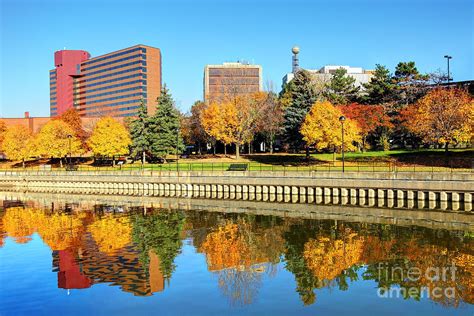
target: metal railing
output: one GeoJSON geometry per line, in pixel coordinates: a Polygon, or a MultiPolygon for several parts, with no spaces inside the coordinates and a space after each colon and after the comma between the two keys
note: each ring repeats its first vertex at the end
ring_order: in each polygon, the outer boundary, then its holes
{"type": "MultiPolygon", "coordinates": [[[[302,173],[323,172],[343,172],[342,162],[337,161],[335,162],[325,162],[309,164],[299,163],[289,163],[275,164],[255,162],[244,163],[240,162],[187,162],[156,164],[147,164],[143,165],[139,163],[110,166],[76,165],[73,169],[67,166],[62,167],[49,165],[43,165],[31,166],[24,168],[20,167],[16,168],[0,168],[1,172],[25,172],[37,171],[42,173],[63,171],[67,172],[90,171],[96,172],[107,171],[130,173],[145,171],[160,172],[178,171],[179,172],[204,172],[208,173],[235,172],[278,172],[289,173],[298,172],[302,173]],[[246,171],[231,171],[231,166],[237,164],[247,164],[246,171]]],[[[474,159],[468,167],[452,163],[447,166],[441,166],[416,164],[393,162],[345,162],[344,168],[344,172],[419,172],[434,173],[439,172],[460,173],[458,172],[470,173],[474,172],[474,159]]]]}

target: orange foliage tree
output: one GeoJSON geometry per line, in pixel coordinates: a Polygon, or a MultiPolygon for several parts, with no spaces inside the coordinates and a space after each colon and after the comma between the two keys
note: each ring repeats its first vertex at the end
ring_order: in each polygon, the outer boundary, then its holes
{"type": "Polygon", "coordinates": [[[415,104],[407,107],[402,113],[407,128],[414,133],[420,136],[428,143],[435,142],[445,146],[446,152],[448,149],[448,145],[453,143],[468,142],[472,140],[474,127],[474,101],[467,92],[461,89],[453,88],[445,89],[441,88],[437,88],[428,93],[415,104]]]}
{"type": "Polygon", "coordinates": [[[84,148],[85,146],[86,148],[86,140],[88,136],[86,132],[83,127],[81,118],[79,114],[76,109],[72,108],[71,108],[61,114],[57,119],[59,119],[63,121],[69,125],[72,129],[74,132],[74,136],[76,136],[81,142],[84,148]]]}
{"type": "Polygon", "coordinates": [[[382,128],[386,130],[390,129],[393,125],[390,121],[390,117],[386,114],[385,109],[380,105],[365,105],[354,103],[349,105],[339,106],[339,108],[346,117],[355,121],[359,128],[359,133],[361,137],[362,143],[362,151],[365,148],[368,135],[377,131],[377,129],[382,128]]]}
{"type": "Polygon", "coordinates": [[[326,237],[322,237],[315,239],[311,239],[304,245],[304,256],[306,264],[316,277],[322,280],[332,280],[341,274],[345,270],[360,263],[363,252],[364,240],[357,235],[356,233],[350,232],[341,239],[332,240],[326,237]]]}

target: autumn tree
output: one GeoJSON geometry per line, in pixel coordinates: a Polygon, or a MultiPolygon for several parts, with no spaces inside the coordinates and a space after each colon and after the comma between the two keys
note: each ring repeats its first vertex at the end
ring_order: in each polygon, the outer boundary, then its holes
{"type": "Polygon", "coordinates": [[[387,134],[392,125],[390,118],[386,113],[382,105],[364,105],[353,103],[346,106],[340,106],[339,108],[346,117],[353,120],[357,123],[362,142],[362,149],[363,151],[366,145],[367,137],[371,134],[379,133],[379,137],[387,136],[387,134]]]}
{"type": "Polygon", "coordinates": [[[86,145],[86,141],[88,136],[86,132],[83,127],[81,118],[79,114],[76,109],[72,108],[71,108],[62,113],[57,119],[59,119],[65,122],[66,123],[71,127],[74,132],[74,136],[75,136],[80,140],[83,145],[86,145]]]}
{"type": "Polygon", "coordinates": [[[289,83],[285,85],[280,93],[280,97],[284,105],[286,104],[283,123],[285,140],[295,151],[299,149],[304,145],[300,131],[302,122],[304,121],[306,115],[315,101],[316,101],[322,97],[315,88],[311,74],[307,71],[301,70],[296,73],[294,78],[289,83]]]}
{"type": "Polygon", "coordinates": [[[360,88],[355,85],[356,79],[348,75],[347,74],[347,70],[343,68],[338,68],[333,74],[328,85],[325,93],[326,99],[332,103],[337,105],[342,104],[347,104],[356,101],[360,88]]]}
{"type": "Polygon", "coordinates": [[[34,139],[28,128],[22,125],[16,125],[8,128],[4,134],[4,138],[2,144],[2,150],[10,160],[21,160],[23,168],[25,167],[25,159],[27,159],[34,155],[35,148],[34,145],[34,139]]]}
{"type": "Polygon", "coordinates": [[[273,154],[274,143],[276,136],[280,134],[282,130],[284,117],[284,112],[283,107],[277,96],[272,92],[267,93],[264,101],[261,107],[261,114],[258,120],[258,131],[264,135],[269,144],[270,149],[270,153],[273,154]]]}
{"type": "Polygon", "coordinates": [[[459,89],[450,89],[436,88],[423,97],[415,104],[407,108],[402,114],[406,119],[405,124],[409,130],[421,136],[427,142],[433,142],[443,145],[447,152],[449,144],[471,141],[474,127],[474,101],[466,91],[459,89]]]}
{"type": "MultiPolygon", "coordinates": [[[[340,109],[334,106],[329,101],[325,101],[321,102],[316,102],[307,115],[301,127],[301,133],[303,136],[303,140],[309,145],[314,145],[317,150],[340,147],[342,144],[341,124],[339,119],[343,114],[340,109]]],[[[359,129],[356,123],[352,119],[347,119],[344,124],[344,147],[349,150],[353,150],[357,149],[354,145],[355,142],[360,142],[359,129]]]]}
{"type": "Polygon", "coordinates": [[[129,133],[123,125],[116,120],[110,117],[102,117],[97,123],[89,140],[89,145],[94,155],[107,156],[112,156],[113,160],[113,164],[115,167],[115,156],[120,155],[125,155],[129,153],[129,147],[132,142],[129,133]]]}
{"type": "Polygon", "coordinates": [[[202,145],[208,143],[208,142],[215,143],[215,139],[209,135],[206,131],[201,121],[201,114],[206,107],[205,103],[201,101],[196,101],[191,108],[191,114],[189,118],[189,125],[190,137],[194,143],[198,144],[198,153],[201,154],[202,152],[202,145]]]}
{"type": "Polygon", "coordinates": [[[39,154],[44,157],[49,157],[60,158],[60,165],[63,166],[63,162],[62,160],[71,150],[71,154],[76,153],[80,153],[82,150],[80,141],[75,135],[74,131],[68,124],[61,120],[52,120],[43,126],[36,138],[36,144],[39,154]]]}
{"type": "Polygon", "coordinates": [[[142,100],[140,106],[138,110],[137,117],[130,122],[129,127],[132,143],[131,147],[132,153],[135,157],[140,153],[142,157],[142,164],[146,163],[145,162],[146,152],[150,150],[151,137],[150,128],[150,119],[147,113],[147,108],[144,100],[142,100]]]}
{"type": "Polygon", "coordinates": [[[211,102],[201,113],[201,123],[205,131],[212,137],[224,144],[224,151],[226,155],[226,146],[234,142],[232,131],[237,128],[236,116],[234,111],[235,109],[231,103],[227,102],[220,104],[215,102],[211,102]]]}
{"type": "Polygon", "coordinates": [[[162,89],[160,95],[157,100],[157,110],[154,115],[150,118],[150,149],[152,154],[158,157],[165,158],[165,160],[167,155],[179,153],[184,150],[184,146],[182,137],[180,133],[180,113],[176,108],[170,92],[165,85],[162,89]]]}
{"type": "Polygon", "coordinates": [[[5,133],[7,129],[5,122],[2,120],[0,120],[0,147],[1,149],[5,133]]]}

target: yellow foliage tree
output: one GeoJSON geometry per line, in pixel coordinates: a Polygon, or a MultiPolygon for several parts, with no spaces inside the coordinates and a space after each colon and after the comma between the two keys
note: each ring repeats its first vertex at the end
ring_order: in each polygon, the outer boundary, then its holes
{"type": "Polygon", "coordinates": [[[227,102],[220,104],[213,102],[206,108],[201,112],[201,123],[204,129],[209,135],[222,142],[226,145],[232,144],[235,140],[233,136],[233,132],[237,127],[237,120],[235,112],[235,109],[231,103],[227,102]]]}
{"type": "MultiPolygon", "coordinates": [[[[342,146],[342,139],[341,124],[339,119],[343,114],[339,109],[327,101],[319,102],[318,100],[312,107],[310,111],[306,116],[302,125],[300,131],[303,136],[303,140],[309,145],[314,145],[318,150],[332,148],[336,148],[342,146]]],[[[353,144],[361,141],[359,130],[357,124],[348,118],[344,123],[344,148],[348,150],[354,150],[357,148],[353,144]]]]}
{"type": "Polygon", "coordinates": [[[4,140],[4,135],[7,129],[5,122],[2,120],[0,120],[0,148],[2,148],[3,138],[4,140]]]}
{"type": "Polygon", "coordinates": [[[132,229],[129,217],[117,217],[107,216],[90,225],[89,229],[100,250],[105,253],[111,253],[128,245],[131,241],[131,235],[132,229]]]}
{"type": "Polygon", "coordinates": [[[363,254],[364,239],[358,237],[356,233],[349,233],[342,239],[332,240],[326,237],[321,237],[317,239],[311,239],[304,245],[304,256],[306,264],[316,277],[322,280],[326,280],[331,281],[343,272],[344,270],[361,263],[362,254],[363,254]]]}
{"type": "Polygon", "coordinates": [[[25,166],[25,159],[29,158],[35,154],[34,138],[27,127],[20,125],[16,125],[8,128],[4,135],[2,146],[3,151],[10,160],[21,160],[24,168],[25,166]]]}
{"type": "Polygon", "coordinates": [[[212,103],[205,109],[201,112],[201,123],[207,133],[213,137],[227,145],[233,143],[236,145],[236,154],[237,160],[240,156],[240,145],[251,142],[258,127],[258,121],[261,115],[266,96],[263,92],[250,95],[241,95],[230,97],[226,97],[220,104],[212,103]]]}
{"type": "MultiPolygon", "coordinates": [[[[129,133],[123,125],[111,117],[104,117],[98,121],[89,140],[89,146],[95,155],[110,156],[114,158],[117,155],[124,155],[129,153],[129,147],[132,142],[129,133]]],[[[114,166],[115,164],[115,158],[114,160],[114,166]]]]}
{"type": "Polygon", "coordinates": [[[36,138],[36,145],[38,152],[41,156],[60,158],[61,168],[63,165],[62,160],[71,150],[71,154],[78,153],[82,151],[80,139],[78,140],[73,129],[68,124],[61,120],[52,120],[43,126],[36,138]]]}
{"type": "Polygon", "coordinates": [[[433,90],[428,93],[415,104],[407,108],[403,113],[406,120],[406,125],[409,130],[423,137],[426,142],[434,142],[445,145],[447,151],[449,143],[469,142],[473,136],[474,126],[474,101],[466,91],[459,89],[445,89],[439,88],[433,90]]]}

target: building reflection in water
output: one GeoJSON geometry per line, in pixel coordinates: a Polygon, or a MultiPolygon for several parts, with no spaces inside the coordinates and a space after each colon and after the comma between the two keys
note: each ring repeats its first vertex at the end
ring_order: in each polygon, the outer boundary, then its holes
{"type": "Polygon", "coordinates": [[[53,266],[58,275],[58,287],[66,289],[84,289],[99,283],[106,283],[136,295],[145,296],[164,291],[176,268],[175,259],[180,253],[184,240],[193,244],[197,251],[205,255],[207,270],[216,275],[219,288],[232,304],[243,305],[254,302],[266,277],[274,277],[282,267],[295,276],[295,289],[304,305],[317,304],[317,293],[319,289],[336,288],[342,291],[348,290],[354,281],[372,280],[382,289],[394,287],[419,289],[406,295],[406,299],[420,300],[423,288],[453,288],[454,296],[430,297],[433,301],[444,306],[457,307],[464,302],[474,304],[474,240],[472,232],[438,230],[412,226],[402,226],[321,220],[283,218],[272,216],[148,209],[95,206],[84,210],[75,205],[64,212],[57,208],[53,211],[18,204],[5,208],[0,223],[0,247],[6,235],[18,243],[27,243],[36,232],[53,251],[53,266]],[[410,269],[417,268],[424,272],[431,267],[448,267],[452,262],[457,267],[455,279],[437,280],[422,276],[413,282],[404,278],[410,269]],[[379,268],[381,264],[386,268],[381,273],[379,268]]]}

